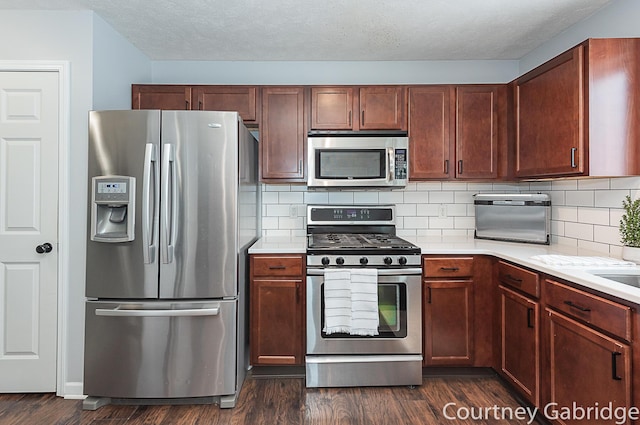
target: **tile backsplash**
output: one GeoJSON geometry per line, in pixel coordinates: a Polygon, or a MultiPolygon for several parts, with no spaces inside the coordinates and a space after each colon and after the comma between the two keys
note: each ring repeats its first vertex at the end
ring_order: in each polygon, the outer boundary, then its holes
{"type": "Polygon", "coordinates": [[[473,194],[481,192],[505,193],[510,192],[541,192],[550,194],[552,205],[552,219],[551,223],[552,243],[564,244],[592,250],[618,258],[622,255],[618,226],[622,213],[622,199],[627,195],[636,198],[640,196],[640,177],[622,178],[570,179],[547,181],[502,183],[432,182],[410,183],[404,190],[384,191],[309,191],[304,185],[263,185],[262,227],[264,236],[306,236],[305,219],[307,204],[379,204],[390,203],[396,205],[396,221],[397,231],[400,236],[473,236],[474,222],[473,194]]]}

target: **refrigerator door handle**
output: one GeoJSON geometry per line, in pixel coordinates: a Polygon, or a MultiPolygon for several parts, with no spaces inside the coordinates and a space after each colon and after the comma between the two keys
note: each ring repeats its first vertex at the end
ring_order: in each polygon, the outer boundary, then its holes
{"type": "Polygon", "coordinates": [[[95,309],[95,316],[127,317],[186,317],[209,316],[217,316],[220,312],[220,306],[215,307],[196,309],[153,309],[122,309],[119,306],[114,309],[95,309]]]}
{"type": "Polygon", "coordinates": [[[142,213],[142,221],[143,259],[145,264],[150,264],[155,262],[156,245],[157,237],[154,233],[153,223],[157,212],[157,204],[159,197],[156,181],[157,176],[156,169],[157,158],[155,145],[151,143],[147,143],[145,147],[144,168],[143,174],[142,213]],[[153,205],[151,205],[151,189],[152,181],[154,186],[153,205]]]}
{"type": "Polygon", "coordinates": [[[176,233],[176,223],[177,203],[175,199],[177,192],[177,179],[175,165],[175,159],[174,146],[171,144],[164,144],[162,154],[163,160],[162,173],[162,203],[163,207],[162,216],[162,229],[163,233],[162,256],[162,263],[167,264],[173,262],[174,254],[174,245],[176,233]]]}

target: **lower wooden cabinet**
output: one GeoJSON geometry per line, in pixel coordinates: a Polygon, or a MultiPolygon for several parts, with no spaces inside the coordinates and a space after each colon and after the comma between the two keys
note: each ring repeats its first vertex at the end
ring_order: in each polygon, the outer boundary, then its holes
{"type": "MultiPolygon", "coordinates": [[[[585,407],[608,407],[610,402],[613,411],[620,408],[627,412],[632,405],[631,347],[604,334],[586,325],[547,308],[549,358],[550,400],[548,405],[555,406],[559,409],[565,407],[570,408],[575,405],[585,407]]],[[[562,418],[555,418],[551,409],[551,417],[557,424],[611,424],[611,420],[599,420],[593,417],[570,421],[562,418]]]]}
{"type": "Polygon", "coordinates": [[[424,306],[424,365],[473,365],[473,329],[473,280],[426,280],[423,286],[424,306]]]}
{"type": "Polygon", "coordinates": [[[504,377],[516,388],[534,405],[539,406],[540,402],[540,304],[536,301],[501,285],[499,289],[500,297],[500,369],[504,377]]]}
{"type": "Polygon", "coordinates": [[[305,314],[304,309],[305,302],[304,267],[303,257],[298,255],[252,255],[250,262],[251,273],[250,292],[250,361],[252,365],[304,365],[305,342],[304,337],[305,314]]]}

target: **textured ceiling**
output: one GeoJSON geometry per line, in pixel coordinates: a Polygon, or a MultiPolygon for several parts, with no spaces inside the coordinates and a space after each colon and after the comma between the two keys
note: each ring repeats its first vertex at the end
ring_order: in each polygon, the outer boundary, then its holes
{"type": "Polygon", "coordinates": [[[0,9],[93,10],[134,45],[153,60],[250,60],[254,61],[409,60],[514,59],[518,59],[575,23],[589,16],[613,0],[72,0],[0,0],[0,9]]]}

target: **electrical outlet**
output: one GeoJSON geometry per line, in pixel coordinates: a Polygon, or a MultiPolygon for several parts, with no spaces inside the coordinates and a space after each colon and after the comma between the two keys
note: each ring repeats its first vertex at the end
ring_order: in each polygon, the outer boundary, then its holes
{"type": "Polygon", "coordinates": [[[440,204],[438,212],[438,217],[441,218],[446,218],[447,216],[447,208],[446,204],[440,204]]]}
{"type": "Polygon", "coordinates": [[[290,208],[290,218],[294,219],[297,218],[298,214],[297,213],[297,206],[295,205],[291,205],[290,208]]]}

